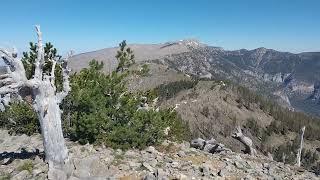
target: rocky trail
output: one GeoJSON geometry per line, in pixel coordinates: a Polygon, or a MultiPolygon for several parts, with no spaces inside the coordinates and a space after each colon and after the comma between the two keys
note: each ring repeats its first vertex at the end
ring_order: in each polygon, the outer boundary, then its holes
{"type": "MultiPolygon", "coordinates": [[[[160,145],[155,147],[150,146],[144,150],[126,150],[128,151],[116,150],[100,146],[86,145],[79,145],[78,143],[67,141],[69,152],[73,166],[73,172],[69,179],[73,180],[84,179],[102,180],[103,179],[143,179],[147,180],[160,179],[264,179],[320,179],[316,175],[301,168],[296,167],[273,161],[264,156],[259,155],[255,157],[244,154],[235,153],[226,148],[221,144],[217,144],[219,153],[208,153],[206,149],[202,150],[190,147],[190,142],[178,143],[166,141],[160,145]]],[[[32,179],[46,179],[48,168],[47,164],[43,160],[43,149],[41,135],[28,136],[24,135],[16,136],[10,136],[6,130],[0,130],[0,180],[11,179],[15,180],[32,179]]]]}

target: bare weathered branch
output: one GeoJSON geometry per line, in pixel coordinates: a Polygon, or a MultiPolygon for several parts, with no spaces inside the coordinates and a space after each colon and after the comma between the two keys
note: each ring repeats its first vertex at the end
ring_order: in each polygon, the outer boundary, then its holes
{"type": "Polygon", "coordinates": [[[7,73],[0,76],[0,81],[1,85],[0,90],[0,94],[3,94],[14,93],[18,92],[19,88],[23,87],[27,80],[24,67],[21,61],[18,59],[15,51],[11,52],[8,51],[3,49],[0,49],[1,56],[6,64],[7,73]]]}
{"type": "Polygon", "coordinates": [[[245,146],[245,150],[244,152],[249,154],[252,155],[256,155],[256,151],[253,147],[253,143],[251,139],[243,134],[240,126],[237,126],[236,131],[237,132],[233,133],[232,137],[238,140],[245,146]]]}
{"type": "Polygon", "coordinates": [[[39,25],[37,25],[35,26],[38,40],[37,47],[37,57],[35,61],[35,67],[34,78],[41,80],[42,78],[42,74],[43,72],[42,67],[44,63],[44,51],[42,41],[42,33],[39,25]]]}
{"type": "Polygon", "coordinates": [[[61,103],[62,101],[67,95],[70,91],[71,89],[70,85],[69,76],[70,69],[68,67],[67,62],[68,64],[68,60],[72,55],[71,51],[64,60],[63,58],[62,66],[61,64],[62,69],[63,81],[63,88],[62,92],[58,93],[57,94],[57,99],[58,103],[61,103]]]}
{"type": "Polygon", "coordinates": [[[55,71],[56,63],[57,63],[55,59],[52,60],[51,74],[49,75],[51,75],[51,79],[54,80],[55,78],[55,71]]]}
{"type": "Polygon", "coordinates": [[[55,59],[50,60],[52,63],[50,76],[49,80],[50,78],[51,85],[54,89],[54,91],[56,91],[55,78],[55,69],[57,62],[55,59]]]}
{"type": "Polygon", "coordinates": [[[18,89],[17,88],[13,88],[17,86],[10,87],[12,86],[4,86],[0,88],[0,94],[4,94],[3,95],[10,93],[17,93],[18,91],[18,89]]]}
{"type": "Polygon", "coordinates": [[[10,71],[13,70],[11,71],[16,71],[16,70],[22,73],[25,73],[24,67],[20,59],[17,59],[17,54],[15,50],[14,50],[11,52],[8,51],[0,48],[0,53],[1,57],[4,61],[7,66],[9,67],[10,71]]]}
{"type": "Polygon", "coordinates": [[[0,75],[0,79],[9,78],[10,76],[11,75],[7,73],[5,74],[0,75]]]}

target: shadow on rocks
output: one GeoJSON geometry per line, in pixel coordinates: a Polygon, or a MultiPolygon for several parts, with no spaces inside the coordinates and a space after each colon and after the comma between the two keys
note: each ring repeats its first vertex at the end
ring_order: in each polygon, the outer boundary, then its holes
{"type": "Polygon", "coordinates": [[[22,148],[21,152],[6,152],[0,153],[0,164],[4,165],[8,165],[12,163],[14,160],[19,159],[33,159],[37,156],[41,158],[40,159],[44,160],[44,152],[40,152],[39,149],[36,149],[36,151],[30,152],[29,153],[26,149],[22,148]]]}

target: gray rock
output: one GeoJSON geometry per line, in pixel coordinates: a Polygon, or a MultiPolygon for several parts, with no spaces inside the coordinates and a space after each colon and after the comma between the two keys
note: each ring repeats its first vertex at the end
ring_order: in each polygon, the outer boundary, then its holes
{"type": "Polygon", "coordinates": [[[146,150],[146,152],[153,154],[156,154],[157,152],[157,151],[153,146],[149,146],[146,150]]]}
{"type": "MultiPolygon", "coordinates": [[[[106,178],[104,177],[95,177],[91,176],[90,178],[83,178],[80,180],[106,180],[106,178]]],[[[116,180],[116,178],[112,177],[111,178],[112,180],[116,180]]],[[[110,180],[110,177],[109,178],[110,180]]]]}
{"type": "Polygon", "coordinates": [[[71,177],[70,176],[68,180],[81,180],[79,178],[72,176],[71,177]]]}
{"type": "Polygon", "coordinates": [[[163,155],[157,155],[156,158],[157,161],[163,161],[164,157],[163,155]]]}
{"type": "Polygon", "coordinates": [[[149,164],[145,162],[141,164],[149,171],[152,172],[154,171],[154,168],[149,164]]]}
{"type": "Polygon", "coordinates": [[[159,163],[162,164],[162,162],[159,162],[155,159],[153,159],[148,162],[154,169],[159,163]]]}
{"type": "Polygon", "coordinates": [[[126,151],[124,155],[127,157],[136,157],[140,155],[136,152],[132,150],[127,150],[129,151],[126,151]]]}
{"type": "Polygon", "coordinates": [[[219,143],[219,144],[216,145],[216,147],[215,152],[218,153],[222,152],[223,151],[228,151],[230,150],[226,149],[224,144],[219,143]]]}
{"type": "Polygon", "coordinates": [[[142,179],[147,180],[156,180],[157,179],[155,175],[153,173],[149,173],[142,179]]]}
{"type": "Polygon", "coordinates": [[[185,141],[183,142],[181,142],[183,143],[176,145],[180,147],[180,149],[184,150],[188,150],[190,147],[190,143],[185,141]]]}
{"type": "Polygon", "coordinates": [[[67,180],[67,174],[63,171],[59,169],[58,169],[53,168],[49,170],[48,173],[48,179],[57,180],[55,179],[60,180],[67,180]]]}
{"type": "Polygon", "coordinates": [[[179,165],[181,165],[177,162],[175,161],[171,163],[171,167],[175,168],[179,168],[179,165]]]}
{"type": "Polygon", "coordinates": [[[121,164],[119,165],[118,166],[119,170],[123,170],[126,171],[130,170],[130,166],[129,166],[125,164],[121,164]]]}
{"type": "Polygon", "coordinates": [[[73,159],[73,163],[75,167],[74,175],[80,178],[84,177],[84,178],[89,176],[93,174],[103,174],[105,170],[104,170],[101,162],[98,156],[97,155],[93,155],[83,158],[75,158],[73,159]]]}
{"type": "Polygon", "coordinates": [[[228,151],[226,150],[228,149],[224,148],[224,145],[220,143],[218,144],[206,144],[204,148],[203,147],[203,151],[210,153],[219,153],[224,151],[228,151]]]}
{"type": "Polygon", "coordinates": [[[206,141],[206,144],[210,144],[214,145],[218,143],[217,142],[214,138],[210,138],[212,139],[206,141]]]}
{"type": "Polygon", "coordinates": [[[169,179],[168,176],[168,175],[163,169],[159,168],[156,170],[156,174],[155,174],[157,178],[158,179],[165,180],[169,179]]]}
{"type": "Polygon", "coordinates": [[[245,169],[243,164],[241,162],[237,161],[235,161],[234,164],[234,166],[238,168],[239,169],[245,169]]]}
{"type": "Polygon", "coordinates": [[[209,165],[208,165],[204,163],[205,164],[202,164],[199,168],[199,170],[202,174],[202,176],[209,176],[210,174],[211,169],[210,169],[209,165]]]}
{"type": "MultiPolygon", "coordinates": [[[[110,175],[110,172],[108,171],[108,167],[103,163],[99,161],[98,161],[94,163],[89,167],[90,169],[90,174],[91,178],[92,176],[103,177],[110,175]]],[[[125,172],[125,170],[129,170],[130,169],[128,165],[125,165],[121,167],[125,172]]],[[[120,165],[122,165],[121,163],[120,165]]]]}
{"type": "Polygon", "coordinates": [[[223,177],[227,174],[227,170],[224,168],[220,170],[219,169],[218,176],[223,177]]]}
{"type": "Polygon", "coordinates": [[[36,164],[37,163],[43,163],[44,161],[42,159],[41,160],[39,156],[36,156],[34,160],[36,164]]]}
{"type": "Polygon", "coordinates": [[[254,180],[257,179],[249,175],[247,175],[247,176],[242,179],[245,180],[254,180]]]}
{"type": "Polygon", "coordinates": [[[123,153],[124,152],[120,149],[117,149],[115,153],[118,155],[122,155],[123,153]]]}
{"type": "Polygon", "coordinates": [[[205,145],[206,141],[204,139],[200,138],[196,139],[195,139],[191,141],[190,146],[191,147],[198,149],[203,149],[205,145]]]}
{"type": "Polygon", "coordinates": [[[180,157],[185,157],[186,155],[187,154],[183,151],[180,151],[176,154],[180,157]]]}
{"type": "Polygon", "coordinates": [[[141,167],[141,163],[135,162],[130,161],[129,164],[130,168],[135,170],[136,169],[140,167],[141,167]]]}
{"type": "Polygon", "coordinates": [[[203,151],[210,153],[215,153],[216,145],[212,144],[206,144],[203,149],[203,151]]]}
{"type": "Polygon", "coordinates": [[[107,177],[106,180],[117,180],[117,178],[113,177],[107,177]]]}
{"type": "Polygon", "coordinates": [[[183,180],[187,180],[189,178],[185,175],[180,173],[180,174],[176,176],[176,179],[183,180]]]}
{"type": "Polygon", "coordinates": [[[30,173],[26,170],[24,170],[20,172],[11,178],[11,180],[23,180],[27,179],[27,178],[29,174],[30,173]]]}
{"type": "Polygon", "coordinates": [[[173,159],[167,156],[165,156],[164,159],[165,162],[172,163],[173,161],[173,159]]]}
{"type": "Polygon", "coordinates": [[[47,178],[47,173],[42,173],[38,175],[33,179],[40,180],[46,180],[47,178]]]}
{"type": "Polygon", "coordinates": [[[3,165],[7,164],[11,159],[12,158],[6,158],[2,160],[1,163],[3,165]]]}
{"type": "Polygon", "coordinates": [[[39,174],[44,172],[44,169],[34,169],[32,172],[32,174],[34,177],[38,175],[39,175],[39,174]]]}

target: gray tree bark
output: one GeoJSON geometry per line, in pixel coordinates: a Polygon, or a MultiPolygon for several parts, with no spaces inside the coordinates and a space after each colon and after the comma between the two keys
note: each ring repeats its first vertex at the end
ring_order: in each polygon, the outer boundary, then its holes
{"type": "Polygon", "coordinates": [[[251,139],[243,134],[240,126],[239,125],[236,129],[236,133],[235,131],[232,135],[232,137],[238,140],[245,146],[245,150],[244,152],[254,156],[256,155],[256,151],[253,147],[253,143],[251,139]]]}
{"type": "MultiPolygon", "coordinates": [[[[61,117],[61,112],[59,105],[70,90],[69,81],[68,68],[66,65],[67,58],[63,60],[63,81],[63,91],[58,93],[56,91],[54,70],[57,62],[55,59],[51,59],[53,65],[49,76],[43,72],[44,61],[44,51],[42,41],[42,34],[39,26],[36,26],[36,30],[38,39],[37,48],[38,52],[36,61],[35,62],[34,78],[27,80],[24,67],[20,59],[17,58],[17,52],[9,52],[3,49],[0,49],[1,56],[7,65],[7,74],[1,75],[0,80],[1,85],[0,90],[0,94],[4,95],[9,94],[15,94],[19,95],[19,90],[26,87],[31,89],[33,94],[33,107],[37,114],[40,122],[46,161],[48,162],[49,166],[49,179],[56,179],[58,176],[54,173],[54,169],[60,169],[62,173],[66,171],[65,166],[69,163],[68,152],[62,132],[61,117]]],[[[65,179],[67,175],[59,175],[59,179],[65,179]]]]}

